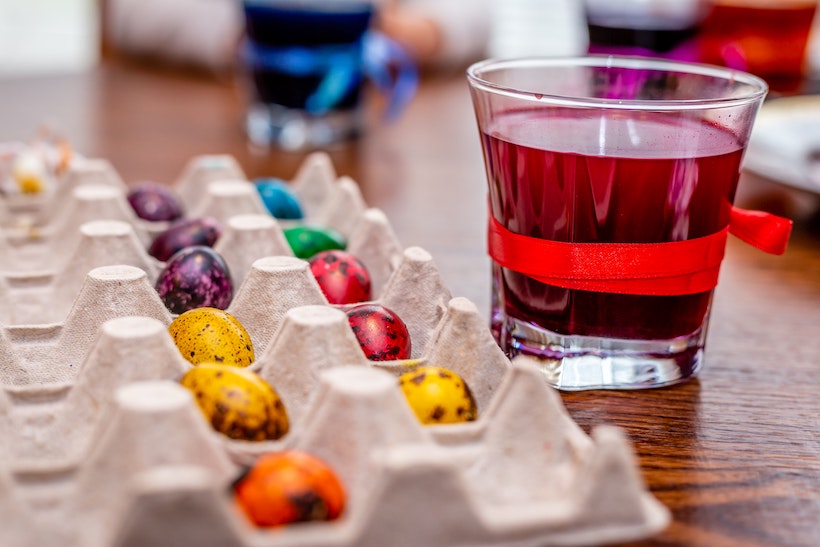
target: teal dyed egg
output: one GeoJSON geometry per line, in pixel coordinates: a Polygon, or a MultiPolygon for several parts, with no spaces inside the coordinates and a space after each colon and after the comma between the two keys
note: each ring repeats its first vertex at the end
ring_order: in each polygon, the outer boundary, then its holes
{"type": "Polygon", "coordinates": [[[304,216],[299,200],[286,183],[280,179],[274,178],[255,179],[255,185],[264,205],[273,217],[284,220],[301,220],[304,216]]]}
{"type": "Polygon", "coordinates": [[[285,229],[284,234],[295,256],[302,259],[308,259],[320,252],[331,250],[345,250],[347,242],[343,235],[329,228],[305,226],[298,226],[285,229]]]}

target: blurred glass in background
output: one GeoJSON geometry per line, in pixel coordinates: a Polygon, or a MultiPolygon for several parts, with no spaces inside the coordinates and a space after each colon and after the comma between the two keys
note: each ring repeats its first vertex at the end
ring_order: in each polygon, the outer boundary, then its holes
{"type": "Polygon", "coordinates": [[[365,82],[372,81],[388,99],[388,116],[396,117],[415,91],[417,83],[416,63],[403,48],[373,28],[377,6],[372,0],[244,0],[242,4],[244,10],[246,35],[240,54],[248,94],[247,133],[253,144],[294,150],[325,147],[358,136],[364,129],[365,82]]]}
{"type": "Polygon", "coordinates": [[[694,62],[699,59],[697,41],[700,25],[710,6],[704,0],[585,0],[585,14],[589,38],[589,52],[596,54],[613,54],[650,56],[694,62]]]}

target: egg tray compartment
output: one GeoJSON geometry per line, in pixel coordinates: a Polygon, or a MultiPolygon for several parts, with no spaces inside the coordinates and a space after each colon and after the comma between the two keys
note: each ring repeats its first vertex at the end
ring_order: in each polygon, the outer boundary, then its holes
{"type": "Polygon", "coordinates": [[[144,545],[290,546],[295,545],[569,545],[613,542],[645,537],[668,524],[668,512],[644,490],[628,442],[616,428],[597,428],[590,439],[567,415],[556,392],[543,381],[542,373],[524,357],[511,364],[499,352],[474,305],[464,298],[452,298],[419,360],[398,364],[404,369],[423,364],[446,366],[475,381],[478,367],[486,367],[480,378],[500,379],[475,389],[480,415],[474,423],[423,428],[403,400],[394,374],[363,358],[342,311],[332,306],[299,306],[289,309],[253,369],[277,387],[291,414],[292,429],[282,440],[256,443],[229,440],[209,429],[189,392],[174,382],[189,367],[174,346],[163,321],[141,315],[106,320],[74,383],[59,392],[46,386],[1,398],[4,464],[0,471],[0,524],[0,545],[144,545]],[[348,491],[347,509],[339,522],[302,524],[271,531],[253,528],[232,504],[227,485],[256,454],[284,448],[303,449],[327,460],[339,474],[348,491]],[[43,448],[83,447],[70,456],[52,454],[38,461],[33,454],[8,455],[34,430],[43,448]]]}
{"type": "MultiPolygon", "coordinates": [[[[0,324],[13,325],[56,323],[64,320],[87,272],[96,267],[117,264],[132,265],[143,269],[154,284],[163,265],[147,253],[148,242],[169,223],[149,223],[137,218],[127,201],[120,179],[107,162],[89,160],[71,169],[66,186],[72,186],[71,199],[63,207],[64,214],[52,224],[37,228],[36,235],[14,238],[0,238],[0,255],[4,257],[0,286],[0,324]]],[[[238,176],[234,161],[226,156],[201,156],[191,160],[177,183],[178,189],[199,188],[199,205],[188,209],[198,211],[194,216],[212,216],[223,225],[223,234],[213,247],[225,258],[236,287],[241,283],[255,258],[278,255],[294,256],[283,232],[293,221],[278,221],[266,212],[252,184],[239,178],[227,179],[221,177],[238,176]]],[[[302,224],[329,227],[347,237],[349,250],[364,262],[371,274],[374,292],[380,291],[395,267],[402,250],[384,214],[377,209],[367,207],[355,182],[347,177],[337,178],[329,159],[325,153],[316,153],[306,159],[291,184],[308,214],[302,224]]]]}

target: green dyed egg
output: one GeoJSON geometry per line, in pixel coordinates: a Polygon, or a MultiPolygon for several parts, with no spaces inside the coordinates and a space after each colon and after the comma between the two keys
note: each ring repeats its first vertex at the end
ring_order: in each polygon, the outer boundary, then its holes
{"type": "Polygon", "coordinates": [[[332,229],[321,227],[298,226],[285,229],[284,234],[295,256],[302,259],[308,259],[319,252],[331,250],[345,250],[347,242],[345,238],[339,233],[332,229]]]}

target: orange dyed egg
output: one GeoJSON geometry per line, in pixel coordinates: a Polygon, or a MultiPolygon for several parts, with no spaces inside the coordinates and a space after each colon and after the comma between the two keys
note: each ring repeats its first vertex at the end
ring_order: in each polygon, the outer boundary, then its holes
{"type": "Polygon", "coordinates": [[[345,494],[343,486],[333,470],[321,459],[304,452],[291,450],[263,455],[259,458],[247,474],[235,484],[236,500],[252,522],[258,526],[265,527],[279,526],[297,522],[334,520],[339,517],[343,511],[345,503],[345,494]]]}

